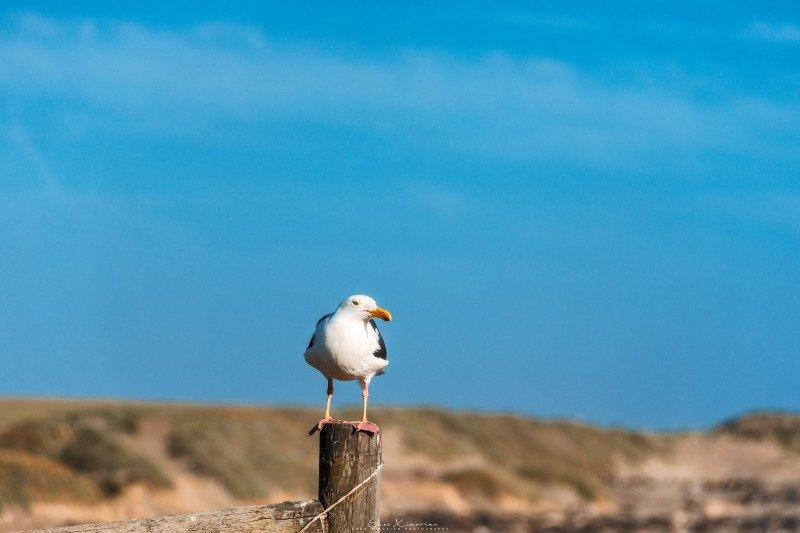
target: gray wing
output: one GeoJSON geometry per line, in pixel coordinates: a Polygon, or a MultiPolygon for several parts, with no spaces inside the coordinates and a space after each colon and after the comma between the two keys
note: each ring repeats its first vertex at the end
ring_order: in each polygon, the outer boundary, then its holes
{"type": "MultiPolygon", "coordinates": [[[[315,329],[319,326],[321,322],[322,322],[334,314],[330,313],[320,318],[316,324],[315,329]]],[[[312,334],[312,336],[307,347],[307,350],[311,348],[313,345],[315,338],[315,334],[312,334]]]]}

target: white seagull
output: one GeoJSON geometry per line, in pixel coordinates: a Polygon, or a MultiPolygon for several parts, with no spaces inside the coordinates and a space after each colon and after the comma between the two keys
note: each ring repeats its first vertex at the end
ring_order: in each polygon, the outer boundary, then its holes
{"type": "Polygon", "coordinates": [[[309,431],[310,435],[332,421],[330,410],[333,393],[333,380],[347,381],[358,380],[362,388],[363,412],[361,421],[352,423],[356,429],[374,433],[379,431],[379,427],[367,420],[367,404],[369,393],[369,384],[373,376],[383,374],[388,363],[386,346],[373,318],[380,318],[388,322],[392,319],[391,312],[379,307],[373,298],[363,295],[353,295],[343,300],[335,312],[325,315],[317,322],[315,331],[304,354],[307,363],[321,372],[327,378],[327,399],[324,417],[309,431]]]}

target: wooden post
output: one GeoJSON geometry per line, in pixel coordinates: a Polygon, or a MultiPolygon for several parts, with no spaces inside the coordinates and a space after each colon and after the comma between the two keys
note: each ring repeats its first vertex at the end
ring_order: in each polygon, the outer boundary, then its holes
{"type": "MultiPolygon", "coordinates": [[[[320,433],[319,464],[319,499],[325,509],[333,504],[376,471],[382,463],[382,446],[380,433],[371,435],[362,431],[354,432],[352,425],[338,422],[324,425],[320,433]]],[[[379,531],[380,472],[328,513],[327,520],[330,533],[339,533],[363,531],[379,531]]]]}

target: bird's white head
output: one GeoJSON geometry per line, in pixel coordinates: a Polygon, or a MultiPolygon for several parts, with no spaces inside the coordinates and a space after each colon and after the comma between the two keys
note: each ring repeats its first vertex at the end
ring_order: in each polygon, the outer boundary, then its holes
{"type": "Polygon", "coordinates": [[[352,295],[342,301],[339,306],[337,313],[347,314],[365,321],[375,318],[379,318],[385,321],[389,321],[393,318],[389,311],[378,306],[374,299],[365,295],[352,295]]]}

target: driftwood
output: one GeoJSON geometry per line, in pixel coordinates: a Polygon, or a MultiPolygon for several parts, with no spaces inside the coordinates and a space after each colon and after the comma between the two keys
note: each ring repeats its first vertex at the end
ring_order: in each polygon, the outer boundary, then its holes
{"type": "MultiPolygon", "coordinates": [[[[36,530],[40,533],[78,533],[101,532],[143,533],[159,532],[170,533],[175,532],[242,533],[259,532],[296,533],[306,525],[310,520],[324,510],[319,501],[304,501],[302,502],[287,502],[265,506],[251,506],[182,515],[165,516],[118,522],[88,524],[36,530]]],[[[322,523],[323,519],[315,522],[307,531],[316,532],[330,531],[322,523]]]]}

